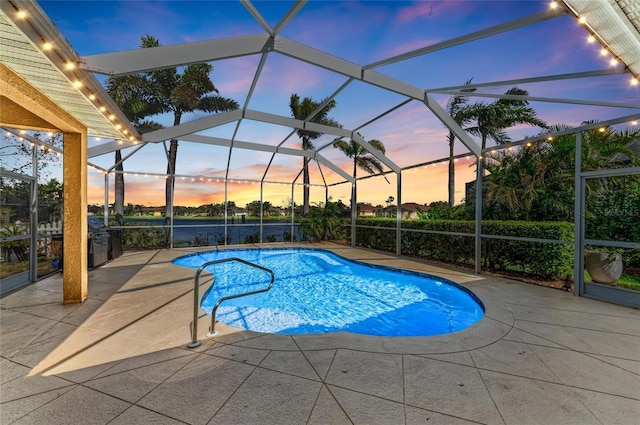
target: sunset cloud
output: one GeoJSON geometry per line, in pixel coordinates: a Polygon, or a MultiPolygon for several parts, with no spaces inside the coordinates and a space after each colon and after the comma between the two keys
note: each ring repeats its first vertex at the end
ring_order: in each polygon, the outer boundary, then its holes
{"type": "MultiPolygon", "coordinates": [[[[262,54],[215,61],[212,79],[223,97],[231,97],[249,109],[290,118],[289,100],[292,93],[319,100],[336,93],[337,106],[329,115],[348,130],[357,128],[367,140],[376,138],[384,143],[388,159],[402,167],[448,157],[447,129],[418,98],[375,121],[369,122],[404,101],[407,97],[355,78],[344,88],[350,77],[291,58],[277,49],[270,51],[253,92],[248,96],[262,54]]],[[[279,35],[350,62],[363,65],[546,10],[546,5],[537,2],[435,1],[393,2],[326,1],[306,3],[279,35]]],[[[586,43],[586,31],[568,15],[505,33],[487,37],[376,69],[379,73],[424,89],[462,84],[472,76],[477,83],[604,69],[610,65],[599,55],[598,47],[586,43]]],[[[189,2],[187,7],[178,2],[135,1],[131,2],[99,2],[99,12],[93,7],[80,8],[73,2],[44,2],[40,4],[81,56],[137,48],[141,34],[154,34],[164,45],[265,32],[240,2],[189,2]]],[[[260,198],[260,185],[250,180],[291,182],[301,171],[302,157],[180,141],[177,167],[176,204],[193,205],[225,201],[224,176],[242,181],[227,184],[227,198],[241,205],[260,198]]],[[[126,204],[164,205],[166,154],[162,143],[150,144],[125,161],[126,204]],[[144,177],[144,173],[158,173],[160,177],[144,177]]],[[[522,84],[532,96],[634,102],[639,96],[638,89],[629,87],[627,74],[604,77],[522,84]]],[[[300,138],[288,127],[244,119],[238,124],[234,122],[200,132],[204,135],[268,145],[301,148],[300,138]]],[[[403,173],[403,200],[422,203],[446,199],[447,169],[444,165],[403,173]]],[[[531,101],[539,117],[550,124],[578,125],[585,120],[603,120],[626,114],[623,108],[570,105],[531,101]]],[[[395,175],[389,174],[390,185],[379,177],[358,182],[359,200],[378,204],[395,192],[395,175]]],[[[271,25],[276,25],[291,5],[255,2],[255,6],[271,25]]],[[[312,161],[310,171],[313,184],[342,182],[345,177],[312,161]]],[[[103,174],[89,170],[89,203],[105,203],[103,174]]],[[[264,199],[277,203],[291,196],[291,184],[264,184],[264,199]]],[[[320,153],[350,176],[353,172],[351,159],[329,146],[320,153]]],[[[473,168],[461,161],[456,166],[456,201],[464,195],[464,183],[473,178],[473,168]]],[[[350,183],[329,188],[329,196],[349,202],[350,183]]],[[[517,126],[507,130],[513,140],[540,132],[537,128],[517,126]]],[[[114,164],[112,153],[90,160],[107,170],[114,164]]],[[[325,198],[324,187],[313,187],[312,200],[319,202],[325,198]]],[[[200,112],[182,116],[183,124],[210,115],[200,112]]],[[[334,137],[327,134],[313,141],[317,147],[330,143],[334,137]]],[[[503,93],[510,87],[495,87],[478,90],[485,93],[503,93]]],[[[150,118],[171,125],[171,113],[150,118]]],[[[496,99],[469,95],[470,102],[492,102],[496,99]]],[[[113,203],[113,176],[109,177],[108,203],[113,203]]],[[[442,107],[451,96],[433,94],[442,107]]],[[[456,140],[455,153],[466,153],[467,148],[456,140]]],[[[294,197],[299,203],[302,189],[294,187],[294,197]]],[[[92,145],[106,142],[91,140],[92,145]]],[[[134,150],[124,149],[124,156],[134,150]]]]}

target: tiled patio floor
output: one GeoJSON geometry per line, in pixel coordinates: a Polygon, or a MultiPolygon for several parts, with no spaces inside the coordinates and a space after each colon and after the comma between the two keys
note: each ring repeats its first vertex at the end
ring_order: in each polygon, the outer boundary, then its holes
{"type": "Polygon", "coordinates": [[[82,305],[61,305],[61,274],[47,279],[0,299],[0,424],[9,424],[331,424],[640,424],[640,311],[573,296],[567,292],[415,262],[365,250],[322,243],[342,256],[436,274],[467,286],[483,300],[487,314],[477,325],[452,335],[420,338],[389,338],[339,334],[285,336],[253,333],[219,325],[220,337],[206,339],[207,316],[198,323],[203,344],[195,349],[186,348],[192,311],[193,271],[172,265],[171,260],[186,250],[166,250],[131,253],[90,272],[89,297],[82,305]]]}

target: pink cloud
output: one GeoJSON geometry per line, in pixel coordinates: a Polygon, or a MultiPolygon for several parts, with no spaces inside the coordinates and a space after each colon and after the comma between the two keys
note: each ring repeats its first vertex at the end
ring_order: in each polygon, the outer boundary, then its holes
{"type": "Polygon", "coordinates": [[[420,39],[418,40],[414,40],[394,45],[390,48],[384,49],[376,53],[376,57],[384,58],[388,58],[432,45],[438,42],[442,41],[442,39],[420,39]]]}
{"type": "MultiPolygon", "coordinates": [[[[246,96],[249,88],[254,77],[257,68],[258,60],[256,56],[248,56],[219,62],[214,62],[214,71],[211,77],[222,96],[246,96]]],[[[245,100],[241,98],[235,98],[240,104],[245,100]]]]}
{"type": "Polygon", "coordinates": [[[443,15],[455,13],[459,18],[465,16],[470,13],[469,9],[471,9],[468,4],[462,6],[460,2],[448,0],[449,1],[418,1],[407,7],[401,8],[394,17],[394,21],[399,24],[406,24],[415,20],[420,19],[424,20],[430,18],[434,18],[443,15]]]}

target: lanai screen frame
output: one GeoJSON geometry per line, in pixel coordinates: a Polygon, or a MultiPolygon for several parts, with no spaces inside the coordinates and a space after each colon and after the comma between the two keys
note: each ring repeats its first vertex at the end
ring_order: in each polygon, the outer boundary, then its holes
{"type": "MultiPolygon", "coordinates": [[[[299,129],[307,129],[334,136],[334,141],[343,138],[355,140],[385,165],[397,178],[397,223],[396,254],[400,256],[402,171],[425,165],[450,160],[446,158],[400,167],[391,159],[372,148],[357,132],[362,128],[410,102],[422,102],[465,146],[470,153],[457,156],[476,156],[476,163],[488,151],[534,141],[530,139],[484,150],[456,123],[436,101],[432,94],[463,95],[470,97],[509,98],[509,96],[477,92],[472,93],[460,91],[466,89],[603,76],[627,73],[635,74],[628,67],[567,74],[551,75],[457,86],[423,89],[389,77],[374,70],[378,67],[466,43],[568,14],[576,14],[576,9],[569,3],[580,4],[579,0],[566,1],[560,7],[511,21],[363,66],[332,56],[279,35],[282,30],[304,6],[306,1],[297,2],[275,27],[271,27],[249,0],[242,3],[264,30],[264,34],[212,40],[140,50],[79,57],[78,64],[81,69],[99,74],[118,75],[249,55],[260,55],[260,61],[244,105],[239,109],[148,133],[142,137],[142,142],[124,160],[142,150],[147,143],[163,143],[173,137],[183,141],[230,147],[225,179],[225,201],[227,182],[235,180],[228,177],[231,154],[234,148],[268,152],[272,153],[270,165],[276,154],[309,157],[326,166],[344,178],[343,182],[328,185],[324,182],[325,191],[332,185],[348,183],[354,184],[354,179],[322,155],[321,151],[332,144],[328,143],[314,150],[291,149],[282,145],[299,129]],[[313,114],[304,121],[248,109],[249,103],[267,57],[275,52],[344,75],[348,80],[326,99],[332,100],[353,81],[361,81],[404,96],[406,100],[352,130],[318,125],[310,122],[313,114]],[[276,147],[237,140],[236,135],[243,120],[253,120],[294,128],[276,147]],[[231,140],[197,135],[192,133],[233,122],[237,125],[231,140]]],[[[581,100],[518,96],[517,99],[546,102],[640,109],[640,105],[617,102],[598,102],[581,100]]],[[[91,148],[89,158],[138,144],[127,140],[115,141],[91,148]]],[[[477,196],[476,221],[476,271],[480,273],[479,248],[481,233],[481,196],[477,196]]],[[[597,125],[612,125],[640,118],[640,114],[633,114],[616,119],[601,122],[597,125]]],[[[355,244],[355,224],[357,199],[352,197],[351,243],[355,244]]],[[[108,173],[113,172],[115,165],[107,169],[97,168],[105,172],[105,210],[108,204],[108,173]]],[[[261,179],[261,201],[263,184],[271,182],[266,177],[270,164],[261,179]]],[[[481,190],[481,171],[475,186],[481,190]]],[[[579,127],[572,130],[577,134],[587,128],[579,127]]],[[[225,210],[225,237],[227,230],[227,214],[225,210]]],[[[297,176],[290,184],[297,185],[297,176]]],[[[180,176],[172,172],[171,179],[180,176]]],[[[600,43],[607,42],[600,36],[600,43]]]]}
{"type": "MultiPolygon", "coordinates": [[[[234,148],[271,152],[272,156],[260,183],[264,185],[268,170],[276,154],[310,157],[331,169],[353,184],[353,178],[320,154],[331,142],[312,150],[293,149],[282,146],[298,129],[315,131],[335,136],[334,141],[344,138],[355,140],[393,172],[399,174],[402,170],[394,161],[371,147],[357,132],[361,129],[410,102],[422,102],[469,149],[469,155],[477,157],[484,154],[478,145],[448,114],[435,100],[431,94],[464,95],[468,97],[481,97],[640,109],[640,105],[618,102],[607,102],[522,96],[463,91],[498,86],[508,86],[526,83],[563,80],[631,73],[628,68],[603,69],[594,71],[553,75],[426,89],[417,87],[376,72],[376,68],[538,23],[568,14],[577,14],[575,5],[564,2],[563,7],[554,7],[542,12],[520,18],[362,66],[309,47],[279,35],[283,29],[305,5],[306,1],[296,2],[275,27],[270,26],[250,1],[241,2],[264,30],[263,34],[227,38],[88,56],[82,58],[79,65],[88,71],[115,76],[201,62],[206,62],[250,55],[260,55],[260,60],[243,106],[239,109],[151,132],[143,136],[143,143],[158,143],[171,139],[229,147],[229,159],[234,148]],[[317,111],[303,121],[249,109],[247,109],[268,54],[279,53],[345,76],[348,80],[326,98],[327,102],[333,99],[353,81],[361,81],[407,97],[402,102],[359,126],[349,129],[324,126],[310,122],[317,111]],[[277,146],[242,141],[235,138],[242,120],[252,120],[294,128],[277,146]],[[232,139],[196,135],[193,133],[233,122],[237,123],[232,139]]],[[[133,145],[128,141],[115,142],[89,149],[90,157],[133,145]]],[[[449,158],[403,167],[409,169],[445,160],[449,158]]],[[[632,115],[620,120],[611,120],[611,124],[636,118],[632,115]]],[[[226,182],[231,161],[227,161],[226,182]]],[[[608,125],[608,120],[599,125],[608,125]]]]}

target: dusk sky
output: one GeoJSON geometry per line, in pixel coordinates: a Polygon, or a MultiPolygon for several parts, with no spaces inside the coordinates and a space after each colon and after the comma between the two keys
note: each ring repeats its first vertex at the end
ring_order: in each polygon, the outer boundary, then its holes
{"type": "MultiPolygon", "coordinates": [[[[309,1],[279,35],[360,65],[366,64],[549,9],[549,1],[309,1]]],[[[459,85],[471,78],[477,83],[566,73],[610,68],[609,59],[600,55],[601,45],[587,43],[587,32],[569,14],[551,20],[375,69],[379,72],[425,89],[459,85]]],[[[157,37],[163,45],[262,33],[262,28],[239,1],[40,1],[41,6],[78,53],[82,56],[139,48],[140,37],[147,34],[157,37]]],[[[421,102],[413,101],[359,131],[366,140],[377,139],[385,144],[388,157],[401,167],[447,157],[446,129],[421,102]]],[[[290,117],[289,100],[291,93],[319,100],[334,93],[348,78],[271,52],[248,108],[290,117]]],[[[224,176],[228,158],[228,148],[180,142],[177,173],[195,177],[177,181],[175,205],[199,205],[224,201],[224,186],[214,178],[224,176]]],[[[630,74],[520,85],[533,96],[596,100],[638,104],[640,87],[630,85],[630,74]]],[[[164,205],[164,179],[144,176],[143,173],[165,173],[166,163],[162,144],[149,145],[125,162],[126,204],[164,205]]],[[[330,115],[349,130],[358,127],[405,100],[400,96],[356,80],[336,97],[337,106],[330,115]]],[[[243,106],[260,57],[256,55],[214,62],[211,77],[222,96],[232,98],[243,106]]],[[[447,198],[447,166],[443,164],[403,174],[402,202],[426,203],[447,198]]],[[[550,124],[578,125],[585,120],[604,120],[638,112],[632,109],[531,102],[540,118],[550,124]]],[[[234,149],[231,157],[229,178],[261,179],[272,154],[234,149]]],[[[277,146],[291,132],[289,128],[243,120],[235,139],[277,146]]],[[[395,176],[389,175],[390,184],[380,177],[358,182],[358,200],[380,205],[396,191],[395,176]]],[[[277,155],[265,179],[289,182],[301,169],[301,159],[277,155]]],[[[287,1],[254,1],[254,6],[273,27],[294,3],[287,1]]],[[[230,183],[228,199],[241,206],[259,198],[260,184],[230,183]]],[[[456,203],[464,198],[464,183],[475,178],[470,158],[458,162],[456,174],[456,203]]],[[[104,175],[90,170],[89,203],[103,204],[104,175]]],[[[264,199],[278,205],[291,196],[290,185],[265,185],[264,199]]],[[[321,152],[351,174],[352,164],[338,151],[330,147],[321,152]]],[[[235,122],[201,133],[231,139],[235,129],[235,122]]],[[[346,184],[330,188],[332,198],[348,203],[350,186],[346,184]]],[[[521,127],[508,130],[513,140],[539,133],[538,128],[521,127]]],[[[94,163],[108,169],[113,163],[113,153],[92,159],[94,163]]],[[[328,183],[343,181],[340,176],[324,166],[322,170],[328,183]]],[[[312,183],[323,182],[315,162],[311,168],[312,183]]],[[[324,199],[324,188],[312,188],[312,200],[324,199]]],[[[510,86],[482,89],[483,93],[504,93],[510,86]]],[[[326,135],[313,142],[317,148],[326,144],[334,137],[326,135]]],[[[300,148],[300,141],[295,135],[283,146],[300,148]]],[[[169,125],[173,118],[159,115],[150,119],[169,125]]],[[[183,123],[206,115],[200,113],[183,117],[183,123]]],[[[456,154],[468,151],[460,142],[456,142],[456,154]]],[[[433,95],[444,106],[449,98],[445,95],[433,95]]],[[[470,101],[491,102],[495,99],[476,97],[470,101]]],[[[302,203],[301,191],[296,191],[296,203],[302,203]]],[[[90,146],[106,141],[90,139],[90,146]]]]}

